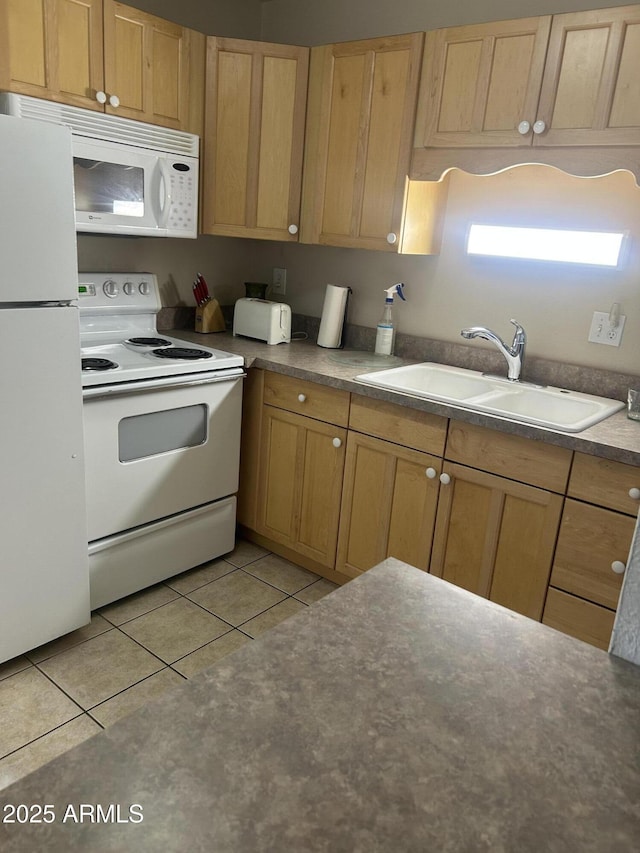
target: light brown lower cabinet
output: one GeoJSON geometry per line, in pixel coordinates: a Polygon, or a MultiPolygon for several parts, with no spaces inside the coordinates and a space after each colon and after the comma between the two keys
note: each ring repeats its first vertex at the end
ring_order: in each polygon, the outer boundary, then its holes
{"type": "Polygon", "coordinates": [[[351,431],[348,436],[336,571],[351,577],[355,577],[391,555],[421,569],[428,570],[439,487],[440,459],[425,453],[351,431]]]}
{"type": "Polygon", "coordinates": [[[257,511],[257,532],[331,569],[335,563],[345,451],[346,429],[271,406],[265,405],[262,410],[261,447],[258,480],[257,511]]]}
{"type": "Polygon", "coordinates": [[[557,589],[550,587],[548,591],[542,623],[574,637],[604,650],[608,649],[615,618],[615,612],[557,589]]]}
{"type": "Polygon", "coordinates": [[[431,564],[431,573],[517,612],[538,620],[542,615],[562,507],[563,497],[546,490],[457,464],[445,463],[443,473],[446,482],[441,486],[431,564]]]}

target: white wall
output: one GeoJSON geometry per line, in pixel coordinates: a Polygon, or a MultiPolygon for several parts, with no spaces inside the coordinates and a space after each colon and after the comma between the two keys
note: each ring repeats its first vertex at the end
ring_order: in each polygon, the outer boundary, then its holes
{"type": "Polygon", "coordinates": [[[308,0],[266,0],[262,4],[262,36],[264,40],[306,45],[314,45],[465,24],[623,5],[615,0],[534,0],[417,0],[308,0]]]}
{"type": "Polygon", "coordinates": [[[261,38],[261,0],[153,0],[126,0],[128,5],[159,16],[205,33],[227,37],[257,39],[261,38]]]}

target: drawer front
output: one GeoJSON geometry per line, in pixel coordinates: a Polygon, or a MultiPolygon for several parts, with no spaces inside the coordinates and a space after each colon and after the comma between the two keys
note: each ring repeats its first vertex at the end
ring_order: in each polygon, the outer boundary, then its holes
{"type": "Polygon", "coordinates": [[[640,489],[640,468],[630,465],[576,452],[569,482],[568,494],[573,497],[615,510],[636,516],[640,505],[638,498],[629,495],[631,489],[640,489]]]}
{"type": "Polygon", "coordinates": [[[551,578],[551,585],[616,610],[623,576],[616,573],[611,568],[614,561],[626,563],[635,525],[633,518],[610,510],[566,499],[551,578]]]}
{"type": "Polygon", "coordinates": [[[424,452],[439,456],[443,455],[446,437],[447,418],[411,409],[398,405],[357,395],[352,395],[349,423],[350,429],[424,452]]]}
{"type": "Polygon", "coordinates": [[[264,403],[285,410],[344,427],[348,425],[349,411],[349,392],[324,386],[317,383],[271,372],[265,372],[264,391],[264,403]]]}
{"type": "Polygon", "coordinates": [[[445,455],[446,459],[556,492],[564,493],[567,485],[572,455],[572,451],[518,436],[505,434],[483,427],[451,421],[445,455]]]}
{"type": "Polygon", "coordinates": [[[604,650],[608,649],[616,613],[605,608],[550,587],[548,591],[542,623],[604,650]]]}

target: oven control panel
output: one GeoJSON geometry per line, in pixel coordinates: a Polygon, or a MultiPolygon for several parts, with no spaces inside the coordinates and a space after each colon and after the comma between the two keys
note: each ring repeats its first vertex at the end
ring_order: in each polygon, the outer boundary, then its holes
{"type": "Polygon", "coordinates": [[[141,313],[158,313],[161,303],[156,275],[149,273],[115,273],[111,272],[97,273],[79,273],[78,292],[80,313],[116,314],[141,313]]]}

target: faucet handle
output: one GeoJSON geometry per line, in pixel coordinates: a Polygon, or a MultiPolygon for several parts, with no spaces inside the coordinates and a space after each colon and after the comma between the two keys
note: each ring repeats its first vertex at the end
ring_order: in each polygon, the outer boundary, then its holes
{"type": "Polygon", "coordinates": [[[526,343],[526,334],[523,326],[516,320],[512,318],[509,322],[516,327],[514,335],[514,344],[517,342],[522,343],[526,343]]]}

